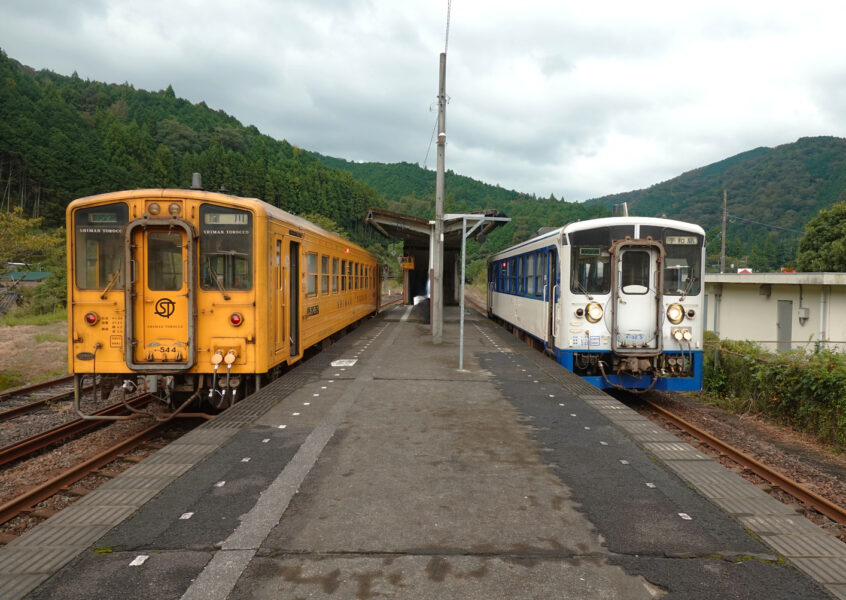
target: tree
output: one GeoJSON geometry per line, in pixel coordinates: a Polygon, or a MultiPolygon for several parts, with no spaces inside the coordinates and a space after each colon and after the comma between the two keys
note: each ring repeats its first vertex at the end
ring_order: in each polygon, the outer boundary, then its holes
{"type": "Polygon", "coordinates": [[[804,236],[800,241],[796,261],[797,270],[815,272],[841,272],[846,271],[846,200],[833,205],[829,209],[824,209],[807,223],[804,236]]]}

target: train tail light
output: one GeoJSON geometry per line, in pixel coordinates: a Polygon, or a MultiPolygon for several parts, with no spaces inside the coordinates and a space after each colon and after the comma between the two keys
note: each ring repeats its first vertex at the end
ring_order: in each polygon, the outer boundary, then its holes
{"type": "Polygon", "coordinates": [[[673,304],[670,305],[667,309],[667,317],[670,322],[675,325],[681,323],[684,318],[685,314],[684,308],[679,304],[673,304]]]}
{"type": "Polygon", "coordinates": [[[95,325],[99,322],[100,318],[98,314],[92,311],[85,314],[84,319],[85,323],[91,326],[95,325]]]}
{"type": "Polygon", "coordinates": [[[244,319],[242,313],[235,312],[230,315],[230,321],[233,326],[238,327],[243,323],[244,319]]]}

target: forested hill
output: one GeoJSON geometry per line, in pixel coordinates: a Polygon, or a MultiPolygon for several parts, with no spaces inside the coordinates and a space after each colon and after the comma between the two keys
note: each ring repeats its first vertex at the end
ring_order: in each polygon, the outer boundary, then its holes
{"type": "MultiPolygon", "coordinates": [[[[523,241],[535,235],[540,227],[561,226],[569,222],[610,215],[610,211],[603,206],[589,206],[584,204],[559,201],[553,197],[541,198],[481,182],[447,170],[445,177],[444,213],[462,213],[485,209],[497,209],[513,220],[489,236],[487,250],[498,250],[511,244],[523,241]]],[[[328,166],[350,172],[354,176],[375,189],[387,199],[389,210],[433,219],[436,172],[408,163],[360,163],[314,154],[316,158],[328,166]]]]}
{"type": "Polygon", "coordinates": [[[727,195],[727,211],[730,215],[727,237],[727,252],[731,262],[747,263],[760,271],[775,270],[789,263],[795,257],[797,244],[806,223],[822,209],[846,198],[846,139],[834,137],[810,137],[773,148],[758,148],[692,171],[645,189],[593,199],[588,204],[609,206],[627,201],[630,214],[653,216],[661,215],[699,223],[709,232],[709,255],[714,256],[719,252],[719,234],[724,189],[727,195]]]}
{"type": "Polygon", "coordinates": [[[205,103],[193,104],[176,96],[172,88],[155,92],[135,89],[131,84],[113,85],[31,69],[0,53],[0,210],[23,206],[25,216],[43,216],[47,227],[63,224],[65,207],[73,198],[115,190],[154,187],[188,187],[193,172],[201,172],[206,189],[216,190],[223,184],[231,194],[257,197],[298,215],[323,215],[360,239],[363,234],[362,216],[369,207],[385,205],[378,193],[346,172],[327,168],[311,155],[283,141],[274,140],[221,111],[211,110],[205,103]]]}

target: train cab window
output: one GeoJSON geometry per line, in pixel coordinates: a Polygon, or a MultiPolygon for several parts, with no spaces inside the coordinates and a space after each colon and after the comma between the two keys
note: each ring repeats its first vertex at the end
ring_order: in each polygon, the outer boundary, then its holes
{"type": "Polygon", "coordinates": [[[81,289],[98,290],[121,288],[124,284],[124,244],[121,232],[123,227],[128,221],[128,207],[124,202],[109,205],[80,209],[74,212],[76,286],[81,289]]]}
{"type": "Polygon", "coordinates": [[[621,263],[621,289],[624,294],[636,294],[640,295],[645,294],[649,291],[650,281],[650,252],[639,250],[627,250],[623,255],[621,263]]]}
{"type": "Polygon", "coordinates": [[[538,252],[536,255],[535,280],[535,296],[540,298],[543,294],[543,288],[545,284],[546,274],[546,264],[547,252],[538,252]]]}
{"type": "Polygon", "coordinates": [[[208,290],[247,290],[252,288],[252,237],[252,215],[248,211],[207,204],[200,206],[200,283],[202,288],[208,290]]]}
{"type": "Polygon", "coordinates": [[[324,295],[329,293],[329,282],[330,278],[329,265],[329,256],[321,256],[321,294],[324,295]]]}
{"type": "Polygon", "coordinates": [[[317,294],[317,288],[318,274],[317,270],[318,264],[316,253],[309,252],[306,256],[307,284],[307,295],[312,296],[317,294]]]}
{"type": "Polygon", "coordinates": [[[332,293],[337,293],[339,290],[339,258],[332,258],[332,293]]]}
{"type": "Polygon", "coordinates": [[[572,246],[572,261],[571,292],[578,294],[590,295],[611,293],[611,257],[606,247],[598,246],[572,246]]]}
{"type": "Polygon", "coordinates": [[[177,291],[182,289],[183,281],[182,236],[175,232],[159,232],[153,231],[148,234],[147,241],[147,265],[148,289],[156,291],[177,291]]]}
{"type": "Polygon", "coordinates": [[[701,269],[702,239],[700,235],[694,233],[667,229],[664,236],[664,244],[666,255],[664,263],[663,284],[663,293],[669,295],[699,295],[701,286],[700,275],[701,269]]]}

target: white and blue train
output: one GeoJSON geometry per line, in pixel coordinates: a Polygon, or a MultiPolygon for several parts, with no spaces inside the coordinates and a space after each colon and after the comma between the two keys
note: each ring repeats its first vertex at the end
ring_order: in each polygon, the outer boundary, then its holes
{"type": "Polygon", "coordinates": [[[667,219],[639,217],[612,217],[573,223],[550,231],[491,256],[488,265],[487,311],[490,317],[504,321],[531,338],[562,365],[597,387],[631,390],[701,390],[703,329],[705,231],[698,225],[667,219]]]}

